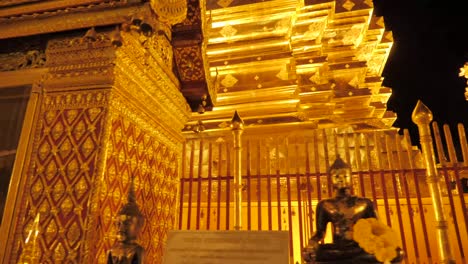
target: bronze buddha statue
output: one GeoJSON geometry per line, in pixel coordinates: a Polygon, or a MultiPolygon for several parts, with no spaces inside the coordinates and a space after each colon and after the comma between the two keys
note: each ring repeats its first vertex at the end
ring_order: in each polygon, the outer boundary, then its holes
{"type": "MultiPolygon", "coordinates": [[[[349,263],[381,263],[376,260],[375,256],[364,251],[353,239],[353,226],[359,219],[366,218],[377,218],[372,201],[366,198],[351,195],[351,171],[349,166],[338,156],[330,169],[333,186],[336,192],[335,197],[322,200],[317,204],[316,211],[316,230],[303,252],[303,257],[306,263],[324,263],[331,264],[338,263],[342,264],[349,263]],[[327,244],[318,244],[324,238],[328,222],[332,223],[333,237],[333,243],[327,244]]],[[[397,258],[392,261],[392,263],[401,261],[402,251],[397,251],[397,258]]]]}
{"type": "Polygon", "coordinates": [[[137,243],[135,242],[144,223],[144,218],[136,202],[136,198],[132,181],[128,195],[126,204],[121,209],[116,220],[117,234],[115,243],[109,251],[108,256],[107,264],[140,264],[144,263],[145,249],[137,243]]]}

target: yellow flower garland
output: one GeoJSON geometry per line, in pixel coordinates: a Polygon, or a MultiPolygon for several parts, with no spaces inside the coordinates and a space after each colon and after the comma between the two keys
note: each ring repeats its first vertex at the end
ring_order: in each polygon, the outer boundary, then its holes
{"type": "Polygon", "coordinates": [[[353,228],[353,238],[367,253],[375,255],[376,259],[381,262],[388,263],[393,259],[397,257],[397,248],[401,247],[401,243],[400,238],[395,231],[379,221],[375,218],[368,218],[366,219],[361,219],[357,221],[353,228]]]}

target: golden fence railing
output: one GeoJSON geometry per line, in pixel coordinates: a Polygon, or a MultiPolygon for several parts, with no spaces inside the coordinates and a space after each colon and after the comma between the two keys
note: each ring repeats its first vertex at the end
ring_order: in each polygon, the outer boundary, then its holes
{"type": "MultiPolygon", "coordinates": [[[[247,129],[243,138],[242,160],[243,196],[242,209],[243,230],[286,230],[290,233],[291,263],[301,262],[300,252],[314,231],[314,210],[318,200],[332,196],[332,192],[328,168],[338,154],[353,168],[353,190],[356,195],[368,197],[373,200],[381,220],[399,232],[406,255],[405,263],[434,263],[438,261],[433,208],[428,188],[421,154],[417,147],[412,146],[407,130],[401,136],[395,131],[378,131],[359,133],[328,129],[320,130],[292,132],[285,134],[249,135],[247,129]]],[[[227,134],[219,137],[208,137],[202,134],[185,142],[180,191],[179,228],[193,230],[234,230],[232,217],[234,212],[233,196],[232,151],[232,137],[227,134]]],[[[449,223],[449,235],[457,263],[465,263],[468,250],[467,208],[468,196],[468,151],[464,126],[458,126],[458,148],[454,143],[449,129],[444,127],[444,137],[438,130],[438,126],[434,123],[433,127],[436,150],[440,161],[438,169],[442,180],[443,202],[449,223]],[[463,158],[463,162],[457,159],[457,149],[463,158]]]]}

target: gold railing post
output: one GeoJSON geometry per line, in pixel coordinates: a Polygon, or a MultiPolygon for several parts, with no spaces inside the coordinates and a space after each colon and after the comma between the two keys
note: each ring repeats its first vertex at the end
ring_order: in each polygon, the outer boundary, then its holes
{"type": "Polygon", "coordinates": [[[427,181],[435,214],[438,247],[441,263],[448,264],[455,264],[450,245],[448,235],[448,227],[444,212],[441,190],[438,173],[436,167],[431,134],[429,125],[433,118],[432,114],[428,107],[421,102],[419,100],[412,114],[412,120],[418,127],[423,155],[425,160],[427,181]]]}
{"type": "Polygon", "coordinates": [[[244,123],[237,112],[236,110],[231,122],[231,128],[234,139],[234,187],[233,189],[234,193],[235,211],[234,216],[235,220],[234,225],[235,230],[241,230],[242,224],[242,182],[241,159],[242,151],[241,140],[241,136],[243,132],[244,127],[244,123]]]}

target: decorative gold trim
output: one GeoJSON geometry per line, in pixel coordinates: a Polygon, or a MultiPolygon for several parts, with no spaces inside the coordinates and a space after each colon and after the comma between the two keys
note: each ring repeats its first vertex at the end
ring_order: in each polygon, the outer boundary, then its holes
{"type": "Polygon", "coordinates": [[[44,68],[37,68],[33,69],[27,69],[15,71],[5,72],[0,72],[0,88],[7,88],[16,86],[29,85],[33,83],[38,80],[47,73],[48,69],[44,68]]]}
{"type": "Polygon", "coordinates": [[[162,123],[155,118],[154,113],[149,114],[147,110],[132,103],[136,99],[128,99],[122,94],[118,92],[115,92],[110,103],[111,107],[110,111],[112,115],[120,114],[135,123],[140,128],[147,131],[158,140],[165,143],[171,151],[179,153],[181,146],[181,142],[185,142],[181,134],[174,130],[174,123],[162,123]]]}
{"type": "Polygon", "coordinates": [[[13,168],[11,180],[7,196],[5,210],[0,228],[0,256],[4,256],[0,261],[2,263],[8,263],[11,252],[13,247],[14,231],[16,228],[18,215],[21,211],[21,199],[25,189],[27,175],[28,175],[27,171],[31,166],[31,159],[26,158],[31,156],[36,135],[34,132],[38,118],[40,101],[40,95],[36,92],[32,92],[29,100],[24,118],[21,134],[17,149],[15,163],[13,168]]]}
{"type": "MultiPolygon", "coordinates": [[[[133,32],[122,32],[124,44],[121,48],[117,50],[117,55],[114,72],[115,80],[114,86],[119,90],[124,91],[123,96],[131,96],[143,103],[150,112],[152,116],[158,119],[165,125],[170,124],[175,131],[180,131],[190,116],[190,110],[184,98],[179,91],[179,84],[176,78],[172,75],[163,70],[164,65],[161,65],[152,53],[153,49],[145,49],[140,42],[140,38],[133,32]]],[[[145,42],[150,40],[149,46],[153,40],[149,39],[143,39],[145,42]]]]}
{"type": "Polygon", "coordinates": [[[96,26],[103,26],[107,25],[120,24],[126,21],[132,16],[141,12],[145,9],[149,9],[149,4],[134,6],[123,6],[115,9],[115,3],[112,2],[98,8],[90,7],[78,9],[76,12],[64,11],[56,11],[54,15],[47,14],[48,17],[43,18],[40,20],[34,19],[6,22],[0,22],[0,39],[4,39],[31,35],[35,35],[69,30],[81,28],[86,28],[96,26]]]}
{"type": "MultiPolygon", "coordinates": [[[[108,151],[108,147],[110,143],[110,139],[112,124],[112,120],[111,107],[109,103],[108,105],[105,116],[103,132],[101,140],[101,144],[103,144],[103,146],[99,152],[97,158],[97,167],[94,182],[94,189],[93,189],[89,199],[89,205],[87,214],[88,216],[87,223],[83,240],[85,242],[81,249],[82,263],[92,263],[93,256],[90,255],[91,249],[96,240],[96,235],[97,235],[91,227],[97,226],[97,214],[99,210],[101,185],[103,184],[103,179],[105,172],[107,161],[108,151]]],[[[112,95],[110,91],[108,96],[112,101],[112,95]]]]}

